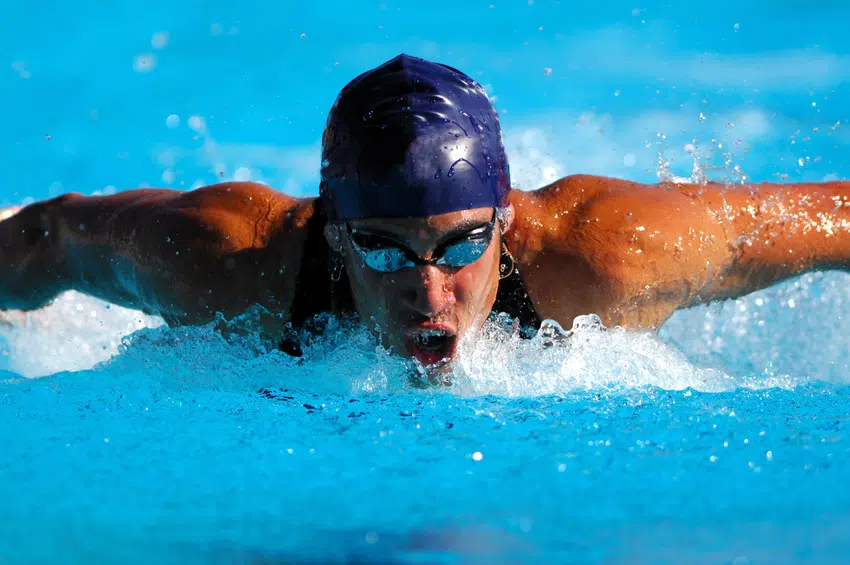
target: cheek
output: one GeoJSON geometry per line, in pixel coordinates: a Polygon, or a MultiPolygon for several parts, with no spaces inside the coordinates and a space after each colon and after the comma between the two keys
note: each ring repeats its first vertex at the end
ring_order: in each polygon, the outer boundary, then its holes
{"type": "Polygon", "coordinates": [[[389,304],[392,300],[391,286],[393,282],[391,277],[374,271],[366,267],[356,258],[351,259],[347,256],[345,262],[346,272],[351,288],[355,306],[358,312],[363,319],[374,318],[379,321],[385,318],[389,304]]]}
{"type": "Polygon", "coordinates": [[[454,289],[457,305],[466,310],[472,310],[474,314],[489,313],[495,300],[498,287],[498,275],[499,255],[497,246],[494,252],[488,253],[486,257],[473,264],[459,270],[454,277],[454,289]]]}

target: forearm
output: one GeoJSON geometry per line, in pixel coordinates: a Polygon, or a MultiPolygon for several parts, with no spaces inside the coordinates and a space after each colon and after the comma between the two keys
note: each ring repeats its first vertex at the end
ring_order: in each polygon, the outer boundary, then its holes
{"type": "Polygon", "coordinates": [[[61,292],[76,289],[123,305],[138,307],[138,300],[124,289],[116,274],[122,252],[113,232],[114,218],[129,205],[163,193],[160,191],[134,191],[108,197],[87,197],[77,194],[67,194],[54,199],[35,203],[20,209],[0,222],[0,309],[34,309],[45,305],[61,292]]]}
{"type": "Polygon", "coordinates": [[[730,267],[725,278],[716,282],[714,286],[730,295],[744,294],[806,271],[820,269],[846,269],[850,263],[850,182],[830,182],[826,183],[792,184],[782,185],[770,184],[735,187],[708,187],[704,193],[709,209],[723,227],[731,255],[730,267]]]}

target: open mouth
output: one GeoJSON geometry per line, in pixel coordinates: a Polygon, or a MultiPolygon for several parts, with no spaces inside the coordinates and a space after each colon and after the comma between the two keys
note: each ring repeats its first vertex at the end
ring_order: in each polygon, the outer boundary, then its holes
{"type": "Polygon", "coordinates": [[[417,359],[425,366],[430,366],[455,356],[457,337],[454,332],[446,328],[417,328],[408,332],[406,343],[408,353],[417,359]]]}

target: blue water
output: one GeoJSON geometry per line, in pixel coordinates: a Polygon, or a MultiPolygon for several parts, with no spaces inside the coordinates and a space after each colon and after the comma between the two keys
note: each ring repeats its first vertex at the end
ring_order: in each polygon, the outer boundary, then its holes
{"type": "MultiPolygon", "coordinates": [[[[850,279],[844,273],[815,273],[735,301],[677,313],[657,335],[581,327],[567,348],[547,348],[488,326],[481,341],[466,344],[450,390],[413,389],[403,364],[381,351],[367,333],[337,320],[300,362],[265,348],[250,313],[231,324],[227,339],[212,327],[167,329],[156,319],[70,292],[39,313],[5,313],[0,341],[0,563],[627,563],[750,564],[846,563],[850,555],[847,421],[850,378],[850,279]]],[[[77,190],[90,195],[146,185],[180,188],[231,178],[262,180],[298,196],[316,194],[319,134],[336,91],[355,74],[404,51],[457,65],[486,85],[500,110],[516,184],[530,189],[567,173],[592,172],[644,181],[704,174],[726,180],[823,180],[850,176],[850,44],[845,35],[850,9],[839,2],[715,2],[710,7],[691,5],[523,2],[329,4],[199,2],[177,8],[166,3],[32,4],[5,2],[0,48],[9,64],[0,76],[0,101],[5,109],[0,136],[6,159],[0,206],[77,190]]]]}

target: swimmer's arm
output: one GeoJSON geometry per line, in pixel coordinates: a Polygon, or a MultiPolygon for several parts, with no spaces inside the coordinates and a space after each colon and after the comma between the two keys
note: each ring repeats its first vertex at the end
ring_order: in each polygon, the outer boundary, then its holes
{"type": "Polygon", "coordinates": [[[724,231],[729,258],[727,271],[708,281],[698,298],[702,301],[736,297],[764,288],[782,280],[811,270],[847,269],[850,264],[850,182],[835,181],[820,183],[776,184],[761,184],[728,187],[714,184],[704,194],[705,202],[724,231]]]}
{"type": "Polygon", "coordinates": [[[31,310],[46,305],[64,290],[77,290],[121,305],[164,316],[170,323],[196,323],[212,319],[216,312],[235,315],[254,303],[286,311],[299,265],[305,220],[313,211],[309,199],[296,200],[254,183],[225,183],[187,192],[164,190],[135,190],[104,197],[85,197],[74,193],[28,206],[0,223],[0,309],[31,310]]]}
{"type": "Polygon", "coordinates": [[[529,193],[514,191],[511,199],[517,212],[514,228],[507,235],[508,246],[514,254],[530,296],[540,316],[568,324],[579,314],[598,313],[605,324],[632,328],[659,328],[675,310],[706,302],[737,297],[812,269],[847,268],[850,263],[850,204],[850,182],[806,184],[731,186],[712,184],[703,186],[666,183],[651,185],[592,175],[575,175],[529,193]]]}

